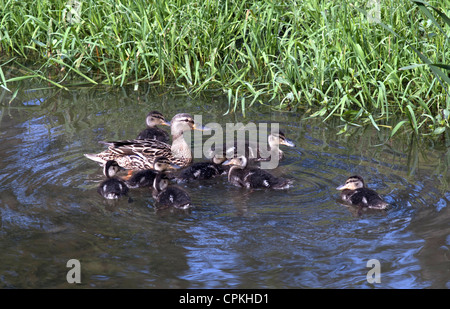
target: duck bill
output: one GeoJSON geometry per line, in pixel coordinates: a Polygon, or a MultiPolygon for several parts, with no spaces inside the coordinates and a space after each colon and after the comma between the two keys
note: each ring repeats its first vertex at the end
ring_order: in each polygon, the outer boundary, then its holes
{"type": "Polygon", "coordinates": [[[223,162],[222,165],[232,165],[233,164],[232,161],[234,160],[227,160],[223,162]]]}
{"type": "Polygon", "coordinates": [[[173,163],[169,165],[171,169],[179,169],[182,167],[176,164],[173,163]]]}
{"type": "Polygon", "coordinates": [[[280,144],[285,145],[289,147],[296,147],[295,143],[292,141],[288,139],[285,139],[285,140],[280,143],[280,144]]]}
{"type": "Polygon", "coordinates": [[[336,188],[336,190],[343,191],[341,190],[348,189],[346,184],[342,185],[341,185],[336,188]]]}
{"type": "Polygon", "coordinates": [[[205,131],[211,131],[212,129],[208,127],[195,123],[193,127],[194,130],[205,131]]]}
{"type": "Polygon", "coordinates": [[[222,165],[237,165],[239,162],[235,159],[237,158],[231,158],[233,159],[229,159],[223,162],[222,165]]]}
{"type": "Polygon", "coordinates": [[[171,122],[167,121],[163,121],[161,124],[161,125],[170,126],[171,126],[171,122]]]}

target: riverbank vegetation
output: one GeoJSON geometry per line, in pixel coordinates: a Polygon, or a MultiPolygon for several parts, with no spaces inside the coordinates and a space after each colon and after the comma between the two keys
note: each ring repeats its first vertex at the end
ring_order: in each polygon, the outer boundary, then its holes
{"type": "Polygon", "coordinates": [[[267,104],[282,110],[305,110],[312,117],[321,117],[325,121],[331,117],[340,117],[344,124],[342,134],[351,126],[373,125],[376,129],[389,128],[392,135],[403,131],[417,134],[443,136],[449,143],[450,79],[450,25],[448,0],[412,1],[399,0],[345,1],[296,0],[286,1],[199,1],[179,0],[157,1],[105,0],[0,1],[0,85],[12,92],[14,83],[27,78],[43,79],[54,87],[68,88],[83,84],[121,86],[147,83],[180,89],[193,96],[210,89],[228,96],[228,112],[245,112],[255,103],[267,104]],[[398,120],[393,125],[390,120],[395,116],[398,120]]]}

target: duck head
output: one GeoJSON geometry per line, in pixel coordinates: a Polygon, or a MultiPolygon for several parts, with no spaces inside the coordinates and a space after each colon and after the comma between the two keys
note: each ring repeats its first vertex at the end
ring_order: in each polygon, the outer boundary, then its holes
{"type": "Polygon", "coordinates": [[[197,123],[196,123],[191,115],[186,113],[181,113],[174,116],[171,121],[171,132],[172,136],[177,137],[181,135],[184,131],[197,130],[203,131],[205,130],[209,130],[208,128],[197,123]]]}
{"type": "Polygon", "coordinates": [[[116,161],[112,160],[110,160],[106,162],[103,167],[103,173],[107,178],[111,178],[115,176],[121,169],[121,168],[116,161]]]}
{"type": "Polygon", "coordinates": [[[233,158],[226,161],[221,164],[224,165],[232,165],[241,168],[245,168],[247,165],[248,160],[247,159],[245,156],[240,156],[233,158]]]}
{"type": "Polygon", "coordinates": [[[171,124],[170,122],[166,121],[166,120],[162,113],[161,113],[157,111],[152,111],[147,115],[146,119],[146,123],[148,127],[154,127],[157,125],[163,125],[170,126],[171,124]]]}
{"type": "Polygon", "coordinates": [[[345,184],[337,187],[336,190],[341,190],[339,191],[346,190],[354,190],[365,187],[364,181],[362,177],[357,175],[355,175],[350,177],[346,180],[345,184]]]}
{"type": "Polygon", "coordinates": [[[289,147],[294,147],[296,146],[294,142],[286,138],[284,132],[280,131],[276,132],[271,132],[271,133],[268,137],[268,143],[271,148],[278,147],[278,145],[285,145],[289,147]]]}

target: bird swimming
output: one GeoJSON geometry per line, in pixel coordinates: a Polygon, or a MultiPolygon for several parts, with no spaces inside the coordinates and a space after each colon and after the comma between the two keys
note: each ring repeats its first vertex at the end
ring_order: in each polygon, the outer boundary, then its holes
{"type": "Polygon", "coordinates": [[[108,178],[101,182],[96,191],[105,198],[108,199],[117,199],[123,196],[127,196],[129,191],[128,187],[124,181],[116,177],[114,177],[120,168],[115,161],[107,161],[104,167],[104,175],[108,178]]]}
{"type": "Polygon", "coordinates": [[[137,139],[151,139],[158,140],[165,143],[170,143],[170,136],[166,131],[162,129],[157,127],[157,125],[162,125],[171,126],[170,122],[166,121],[166,120],[162,113],[156,111],[152,111],[147,114],[146,120],[147,128],[142,131],[138,134],[137,139]]]}
{"type": "Polygon", "coordinates": [[[366,207],[374,209],[386,209],[389,205],[377,192],[371,189],[366,187],[364,181],[362,177],[358,175],[354,175],[349,177],[346,181],[344,185],[338,186],[336,189],[341,191],[341,199],[348,204],[357,206],[366,207]]]}
{"type": "Polygon", "coordinates": [[[126,181],[127,186],[130,188],[147,187],[153,187],[155,177],[162,171],[166,171],[179,168],[181,167],[171,164],[167,158],[163,157],[159,157],[155,159],[155,160],[153,169],[149,169],[137,171],[130,176],[126,181]]]}
{"type": "Polygon", "coordinates": [[[110,160],[116,161],[118,165],[126,169],[136,170],[153,169],[154,162],[157,157],[166,157],[171,163],[181,167],[189,165],[192,161],[192,155],[190,145],[188,145],[183,136],[183,132],[193,130],[207,130],[207,128],[195,123],[191,114],[182,113],[174,116],[171,121],[172,146],[163,142],[155,140],[142,140],[138,139],[107,142],[100,142],[108,146],[108,149],[98,154],[85,154],[86,157],[103,165],[110,160]]]}
{"type": "Polygon", "coordinates": [[[154,180],[153,189],[152,195],[157,205],[158,209],[174,207],[180,209],[188,209],[191,205],[191,200],[190,196],[186,191],[179,187],[173,185],[169,185],[169,180],[167,176],[164,172],[159,172],[156,176],[154,180]]]}
{"type": "Polygon", "coordinates": [[[294,142],[288,139],[282,131],[274,131],[268,135],[267,139],[268,145],[268,149],[264,149],[256,143],[244,142],[241,146],[238,141],[235,141],[233,146],[227,147],[226,143],[222,147],[222,149],[211,149],[211,154],[214,154],[213,161],[216,163],[221,163],[227,160],[227,158],[234,158],[238,156],[244,155],[249,159],[257,161],[266,161],[270,160],[273,155],[277,156],[280,161],[284,156],[284,152],[280,149],[279,145],[284,145],[290,147],[294,147],[296,146],[294,142]],[[240,149],[239,147],[243,147],[245,149],[240,149]]]}
{"type": "Polygon", "coordinates": [[[239,156],[223,163],[225,165],[232,165],[228,172],[228,181],[232,184],[239,187],[252,188],[261,188],[282,189],[286,189],[292,186],[293,181],[288,179],[276,177],[266,171],[256,167],[251,167],[247,165],[248,159],[244,156],[239,156]]]}
{"type": "Polygon", "coordinates": [[[196,162],[190,165],[181,171],[181,172],[174,176],[174,179],[178,182],[187,182],[195,180],[205,180],[213,178],[224,174],[228,171],[229,167],[224,165],[208,161],[203,162],[196,162]]]}

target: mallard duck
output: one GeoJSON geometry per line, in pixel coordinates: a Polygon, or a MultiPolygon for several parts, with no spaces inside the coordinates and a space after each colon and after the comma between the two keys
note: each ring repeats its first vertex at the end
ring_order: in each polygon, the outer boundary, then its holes
{"type": "Polygon", "coordinates": [[[180,167],[170,163],[168,159],[164,157],[157,157],[154,162],[154,169],[141,170],[134,173],[126,180],[126,184],[129,188],[148,187],[152,187],[154,183],[154,180],[157,174],[161,172],[180,168],[180,167]]]}
{"type": "Polygon", "coordinates": [[[98,154],[85,154],[86,157],[103,165],[110,160],[116,161],[118,165],[126,169],[136,170],[153,169],[154,161],[156,157],[166,157],[171,163],[181,167],[189,165],[192,161],[192,155],[190,145],[188,145],[183,136],[183,132],[194,129],[197,130],[205,130],[206,128],[195,123],[192,116],[185,113],[174,115],[171,121],[171,133],[173,141],[171,145],[155,140],[128,140],[108,142],[100,142],[109,146],[108,149],[98,154]]]}
{"type": "Polygon", "coordinates": [[[341,199],[348,204],[358,206],[371,208],[376,209],[383,209],[388,208],[389,204],[383,200],[379,194],[375,191],[366,187],[363,178],[360,176],[357,175],[349,177],[346,181],[345,184],[337,187],[336,189],[341,191],[341,199]]]}
{"type": "Polygon", "coordinates": [[[158,209],[172,207],[180,209],[187,209],[191,204],[191,199],[188,193],[184,190],[177,186],[169,185],[169,179],[165,173],[161,172],[162,173],[158,173],[154,180],[153,189],[152,195],[155,200],[158,209]]]}
{"type": "Polygon", "coordinates": [[[210,179],[224,174],[228,171],[228,166],[221,165],[213,162],[207,161],[205,162],[197,162],[192,164],[183,170],[177,175],[173,178],[178,182],[187,182],[195,180],[203,180],[210,179]]]}
{"type": "Polygon", "coordinates": [[[170,143],[170,138],[169,134],[165,131],[157,127],[157,125],[165,125],[170,126],[169,122],[165,120],[163,114],[157,111],[152,111],[147,115],[146,120],[147,128],[140,132],[136,139],[151,139],[158,140],[165,143],[170,143]]]}
{"type": "Polygon", "coordinates": [[[285,145],[291,147],[297,146],[290,140],[286,138],[285,134],[281,131],[273,131],[268,137],[268,143],[269,149],[265,150],[271,155],[267,156],[256,143],[244,142],[244,154],[243,151],[239,149],[239,145],[237,141],[235,141],[234,146],[227,148],[226,144],[223,145],[223,151],[212,149],[211,153],[214,154],[213,162],[217,163],[221,163],[230,158],[236,157],[239,155],[245,155],[249,159],[257,161],[263,161],[270,160],[270,156],[274,155],[278,155],[278,159],[282,159],[284,155],[283,151],[278,147],[281,145],[285,145]]]}
{"type": "Polygon", "coordinates": [[[108,199],[117,199],[123,196],[127,196],[129,189],[124,181],[114,176],[118,172],[120,168],[115,161],[110,160],[105,163],[104,168],[104,173],[107,179],[102,182],[97,189],[97,192],[105,198],[108,199]]]}
{"type": "Polygon", "coordinates": [[[228,181],[232,184],[239,187],[252,188],[264,188],[281,189],[285,189],[289,188],[292,184],[292,180],[282,178],[278,178],[274,176],[268,172],[259,168],[247,166],[248,160],[245,156],[238,156],[238,157],[228,160],[223,163],[225,165],[232,165],[228,172],[228,181]]]}

